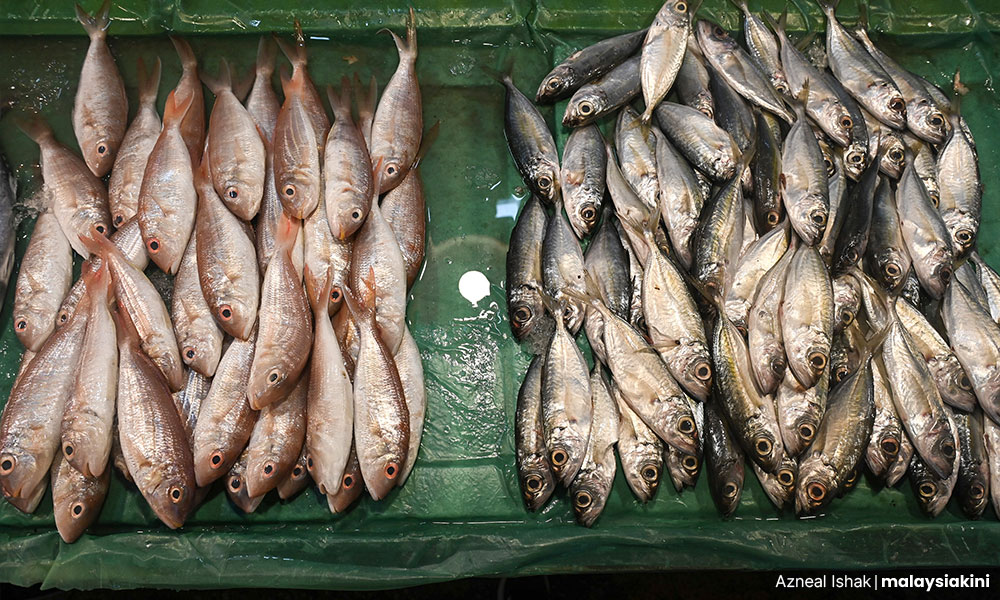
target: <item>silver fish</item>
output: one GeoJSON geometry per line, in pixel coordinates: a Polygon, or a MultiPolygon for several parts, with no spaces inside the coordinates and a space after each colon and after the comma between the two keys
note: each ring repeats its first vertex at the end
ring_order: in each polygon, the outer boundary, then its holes
{"type": "Polygon", "coordinates": [[[748,317],[748,345],[750,352],[750,363],[753,370],[754,380],[762,393],[769,394],[774,392],[784,377],[787,364],[780,315],[781,305],[784,297],[786,280],[789,267],[797,252],[789,249],[775,265],[764,274],[758,286],[755,298],[748,317]]]}
{"type": "Polygon", "coordinates": [[[752,241],[739,259],[724,298],[726,315],[741,331],[747,331],[749,314],[762,277],[787,253],[789,242],[789,226],[775,227],[757,240],[752,241]]]}
{"type": "Polygon", "coordinates": [[[585,290],[584,279],[584,257],[578,241],[561,209],[549,221],[542,249],[542,280],[545,293],[565,305],[561,316],[569,332],[575,335],[583,324],[586,311],[583,302],[566,296],[566,289],[582,292],[585,290]]]}
{"type": "Polygon", "coordinates": [[[730,179],[736,174],[740,155],[739,149],[731,136],[711,119],[696,109],[682,105],[664,101],[656,107],[656,120],[661,130],[673,144],[695,168],[707,175],[716,182],[722,182],[730,179]]]}
{"type": "Polygon", "coordinates": [[[783,202],[792,226],[807,246],[819,242],[828,223],[829,209],[829,195],[828,176],[825,170],[820,147],[808,123],[802,104],[796,104],[795,109],[798,119],[792,126],[784,142],[782,154],[782,169],[779,181],[783,202]]]}
{"type": "Polygon", "coordinates": [[[73,262],[73,251],[52,211],[46,211],[38,216],[29,242],[21,261],[15,285],[13,315],[14,332],[25,348],[36,353],[53,331],[57,323],[57,314],[72,282],[73,262]]]}
{"type": "Polygon", "coordinates": [[[615,400],[620,415],[617,446],[623,472],[630,489],[639,501],[648,502],[655,494],[659,484],[663,469],[664,444],[657,436],[627,404],[613,380],[610,384],[612,396],[615,400]]]}
{"type": "Polygon", "coordinates": [[[559,188],[559,163],[556,145],[547,123],[534,105],[514,84],[509,74],[503,74],[500,81],[506,89],[504,124],[506,139],[516,166],[529,189],[551,205],[555,202],[559,188]]]}
{"type": "Polygon", "coordinates": [[[223,332],[216,323],[212,309],[205,300],[199,279],[197,253],[197,231],[191,237],[174,281],[171,303],[171,315],[175,336],[179,345],[181,358],[187,366],[208,377],[213,375],[221,357],[223,341],[223,332]]]}
{"type": "MultiPolygon", "coordinates": [[[[746,0],[734,0],[733,2],[744,15],[744,38],[751,57],[768,78],[775,91],[782,95],[788,95],[790,91],[789,84],[782,63],[780,52],[779,42],[765,24],[764,20],[752,13],[748,8],[746,0]]],[[[783,31],[786,14],[783,14],[777,23],[783,31]]]]}
{"type": "Polygon", "coordinates": [[[906,434],[893,402],[891,390],[885,372],[885,367],[881,359],[873,359],[872,364],[873,386],[873,400],[875,412],[871,436],[866,451],[866,463],[871,473],[879,480],[885,480],[889,473],[891,467],[899,457],[906,434]]]}
{"type": "MultiPolygon", "coordinates": [[[[899,302],[896,308],[901,322],[909,334],[914,348],[924,356],[943,400],[953,406],[965,411],[972,411],[976,403],[976,396],[973,390],[973,382],[967,375],[956,354],[923,314],[907,302],[899,302]]],[[[960,343],[955,341],[956,347],[960,343]]]]}
{"type": "Polygon", "coordinates": [[[515,422],[516,459],[522,498],[529,511],[536,511],[542,507],[555,489],[555,483],[543,432],[542,413],[542,370],[545,359],[537,354],[532,360],[518,393],[515,422]]]}
{"type": "Polygon", "coordinates": [[[912,157],[908,157],[896,194],[896,202],[901,224],[902,235],[911,256],[914,269],[922,288],[935,298],[941,298],[952,277],[954,256],[951,237],[945,224],[931,201],[923,184],[920,180],[913,165],[912,157]]]}
{"type": "Polygon", "coordinates": [[[688,48],[674,84],[680,103],[692,107],[706,115],[710,119],[714,118],[715,111],[713,98],[709,86],[709,77],[701,50],[697,46],[697,38],[693,35],[689,35],[687,42],[688,48]]]}
{"type": "MultiPolygon", "coordinates": [[[[593,237],[585,255],[585,270],[595,279],[602,296],[607,302],[610,309],[623,318],[628,318],[633,286],[628,255],[616,227],[617,221],[616,217],[608,211],[593,237]]],[[[603,343],[603,319],[597,310],[587,309],[584,326],[588,340],[597,359],[606,364],[607,359],[603,343]]]]}
{"type": "Polygon", "coordinates": [[[641,90],[640,71],[640,56],[636,55],[622,63],[600,78],[586,84],[574,93],[564,112],[562,122],[565,127],[578,127],[590,124],[603,116],[611,113],[638,96],[641,90]]]}
{"type": "Polygon", "coordinates": [[[658,198],[659,186],[657,180],[657,166],[655,160],[655,140],[650,127],[641,123],[639,115],[629,107],[625,107],[620,111],[616,127],[615,144],[622,173],[635,192],[652,211],[658,209],[658,198]]]}
{"type": "Polygon", "coordinates": [[[603,510],[610,493],[616,470],[614,447],[618,439],[619,421],[618,409],[609,391],[600,363],[596,363],[590,378],[593,411],[592,424],[583,462],[570,486],[570,491],[574,512],[578,522],[587,527],[592,526],[603,510]]]}
{"type": "Polygon", "coordinates": [[[690,165],[664,135],[654,128],[653,132],[656,142],[656,157],[657,179],[659,186],[659,209],[678,260],[685,269],[690,269],[693,263],[692,248],[692,240],[705,200],[694,172],[690,165]]]}
{"type": "Polygon", "coordinates": [[[958,255],[964,255],[975,245],[980,225],[983,189],[979,167],[979,163],[974,143],[958,123],[958,116],[952,115],[952,134],[938,151],[936,167],[936,181],[939,188],[940,199],[937,205],[958,255]]]}
{"type": "Polygon", "coordinates": [[[739,444],[732,435],[717,406],[718,395],[711,402],[705,403],[706,439],[704,452],[708,479],[711,492],[716,505],[725,517],[730,516],[738,507],[742,493],[745,473],[745,459],[739,444]]]}
{"type": "Polygon", "coordinates": [[[642,123],[649,123],[656,107],[672,87],[684,57],[691,25],[688,0],[667,0],[660,8],[648,30],[642,46],[640,71],[645,109],[642,115],[642,123]]]}
{"type": "Polygon", "coordinates": [[[520,342],[527,341],[537,354],[548,342],[553,328],[553,320],[545,310],[541,297],[543,283],[542,250],[548,223],[548,217],[538,197],[533,195],[526,201],[512,231],[506,261],[506,291],[508,316],[515,339],[520,342]]]}
{"type": "Polygon", "coordinates": [[[780,313],[783,338],[788,359],[788,367],[803,386],[812,387],[828,366],[833,335],[834,305],[832,285],[829,274],[816,249],[810,246],[800,246],[789,264],[780,313]]]}
{"type": "Polygon", "coordinates": [[[63,541],[70,544],[78,539],[89,526],[95,522],[99,515],[108,490],[110,479],[110,469],[97,476],[88,476],[78,471],[61,456],[57,456],[54,461],[51,473],[53,496],[53,514],[57,529],[63,541]]]}
{"type": "Polygon", "coordinates": [[[116,155],[108,184],[108,202],[114,225],[119,228],[136,214],[138,207],[138,197],[149,155],[159,135],[161,125],[156,106],[161,70],[161,63],[158,57],[151,73],[147,71],[141,56],[138,60],[139,98],[139,110],[129,126],[121,143],[121,151],[116,155]]]}
{"type": "Polygon", "coordinates": [[[941,310],[941,316],[953,350],[963,368],[983,410],[990,418],[1000,421],[1000,357],[1000,327],[996,326],[986,308],[979,304],[959,281],[954,281],[946,290],[941,310]]]}
{"type": "Polygon", "coordinates": [[[605,39],[573,53],[546,75],[539,86],[535,99],[536,103],[550,103],[568,96],[585,84],[600,77],[636,53],[646,37],[648,29],[637,31],[605,39]]]}
{"type": "Polygon", "coordinates": [[[571,226],[578,237],[583,238],[589,236],[599,220],[606,187],[606,156],[603,137],[595,124],[573,130],[566,142],[564,150],[561,176],[563,204],[571,226]]]}

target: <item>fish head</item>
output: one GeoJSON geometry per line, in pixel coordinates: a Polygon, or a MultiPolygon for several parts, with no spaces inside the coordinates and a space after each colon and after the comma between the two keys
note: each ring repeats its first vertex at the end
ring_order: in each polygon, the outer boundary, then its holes
{"type": "Polygon", "coordinates": [[[669,443],[680,452],[692,455],[697,454],[699,433],[695,416],[691,407],[692,401],[686,396],[682,394],[669,399],[663,403],[664,420],[665,426],[670,433],[669,443]]]}
{"type": "Polygon", "coordinates": [[[529,183],[533,191],[549,201],[550,203],[555,202],[559,192],[559,166],[541,157],[530,168],[529,183]]]}
{"type": "Polygon", "coordinates": [[[956,438],[951,423],[947,417],[942,416],[927,430],[926,436],[930,442],[930,450],[925,457],[922,453],[921,457],[929,470],[939,479],[946,479],[952,475],[954,464],[958,457],[959,451],[956,438]]]}
{"type": "Polygon", "coordinates": [[[860,178],[868,164],[868,149],[867,144],[857,142],[848,144],[843,154],[843,162],[846,173],[850,179],[856,181],[860,178]]]}
{"type": "Polygon", "coordinates": [[[355,500],[359,498],[364,489],[364,483],[358,475],[350,470],[344,473],[341,486],[335,493],[327,494],[328,506],[332,513],[342,513],[348,509],[355,500]]]}
{"type": "Polygon", "coordinates": [[[211,336],[203,333],[199,333],[181,340],[180,356],[183,363],[193,370],[206,376],[212,376],[221,357],[222,345],[211,336]]]}
{"type": "MultiPolygon", "coordinates": [[[[403,157],[395,156],[381,157],[381,168],[380,173],[376,174],[374,180],[380,183],[379,195],[385,193],[397,187],[409,171],[410,165],[403,157]]],[[[378,160],[372,160],[373,164],[378,164],[378,160]]]]}
{"type": "Polygon", "coordinates": [[[337,201],[335,210],[328,212],[328,217],[331,231],[339,240],[346,240],[355,234],[364,223],[370,210],[370,206],[366,206],[356,194],[345,194],[340,196],[341,201],[337,201]]]}
{"type": "Polygon", "coordinates": [[[922,287],[933,299],[941,299],[953,277],[954,254],[951,247],[950,240],[942,240],[947,243],[935,243],[934,248],[918,261],[916,270],[922,287]]]}
{"type": "MultiPolygon", "coordinates": [[[[385,497],[392,489],[396,487],[405,463],[405,456],[401,456],[400,453],[387,448],[372,462],[375,469],[369,478],[366,474],[364,482],[373,500],[379,500],[385,497]]],[[[405,454],[405,447],[402,452],[405,454]]]]}
{"type": "Polygon", "coordinates": [[[539,454],[533,454],[521,465],[520,474],[520,484],[523,499],[528,510],[533,512],[538,510],[548,500],[555,488],[555,481],[552,476],[552,472],[545,457],[539,454]]]}
{"type": "Polygon", "coordinates": [[[738,167],[737,162],[737,158],[740,153],[738,149],[735,145],[725,145],[717,147],[711,165],[711,172],[717,175],[719,179],[728,179],[734,176],[738,167]]]}
{"type": "Polygon", "coordinates": [[[904,130],[907,122],[906,114],[907,108],[905,100],[895,85],[886,80],[880,80],[871,83],[868,89],[868,94],[872,98],[878,114],[879,119],[887,123],[896,130],[904,130]]]}
{"type": "Polygon", "coordinates": [[[632,490],[641,502],[646,502],[654,496],[658,487],[662,473],[663,457],[660,446],[647,443],[641,443],[630,450],[634,456],[627,462],[637,465],[635,469],[625,470],[625,474],[632,490]]]}
{"type": "Polygon", "coordinates": [[[309,216],[321,196],[319,173],[314,169],[305,165],[299,166],[292,165],[279,173],[276,166],[275,173],[275,183],[279,198],[283,207],[288,215],[297,219],[303,219],[309,216]]]}
{"type": "Polygon", "coordinates": [[[802,241],[809,245],[813,245],[821,239],[826,228],[829,214],[828,206],[820,194],[811,194],[794,203],[796,214],[792,224],[802,241]]]}
{"type": "Polygon", "coordinates": [[[928,364],[943,400],[953,406],[969,411],[973,410],[976,404],[976,398],[970,379],[954,354],[949,354],[929,359],[928,364]]]}
{"type": "MultiPolygon", "coordinates": [[[[66,495],[54,495],[53,515],[60,536],[67,543],[71,543],[79,538],[90,525],[97,519],[104,501],[107,487],[110,477],[110,469],[105,469],[99,479],[88,482],[82,486],[74,486],[73,493],[66,495]]],[[[61,469],[73,467],[64,464],[61,469]]]]}
{"type": "Polygon", "coordinates": [[[795,495],[795,501],[796,513],[801,516],[808,515],[814,515],[829,503],[837,493],[836,476],[835,470],[821,460],[819,456],[810,456],[800,463],[798,471],[798,484],[795,495]]]}
{"type": "Polygon", "coordinates": [[[509,317],[512,331],[516,340],[520,342],[527,341],[531,343],[546,343],[551,336],[554,326],[554,319],[547,313],[538,289],[528,286],[521,286],[520,288],[510,291],[510,299],[508,303],[510,312],[509,317]]]}
{"type": "Polygon", "coordinates": [[[56,325],[56,320],[39,313],[27,306],[17,306],[18,310],[13,317],[14,330],[20,342],[29,350],[36,352],[41,348],[43,342],[49,337],[56,325]]]}
{"type": "Polygon", "coordinates": [[[567,213],[570,224],[577,237],[581,239],[589,236],[594,229],[600,217],[601,205],[601,198],[598,191],[580,187],[577,194],[585,197],[575,202],[566,202],[566,206],[572,206],[573,210],[567,213]]]}
{"type": "Polygon", "coordinates": [[[978,230],[978,221],[972,214],[956,209],[942,211],[942,219],[951,236],[952,244],[956,257],[964,256],[975,246],[978,230]]]}
{"type": "Polygon", "coordinates": [[[905,166],[905,145],[899,137],[894,135],[890,135],[882,138],[882,142],[879,149],[880,170],[885,174],[894,179],[899,179],[905,166]]]}
{"type": "Polygon", "coordinates": [[[866,449],[866,461],[870,471],[879,479],[885,478],[892,464],[896,461],[900,454],[901,446],[900,439],[904,435],[894,418],[881,422],[877,419],[871,439],[866,449]]]}
{"type": "Polygon", "coordinates": [[[731,52],[736,48],[737,44],[725,29],[718,24],[705,19],[699,19],[695,27],[698,43],[705,55],[709,56],[724,52],[731,52]]]}
{"type": "Polygon", "coordinates": [[[852,275],[841,275],[833,279],[833,285],[835,313],[834,331],[840,331],[850,326],[854,321],[861,308],[861,292],[858,282],[852,275]]]}
{"type": "Polygon", "coordinates": [[[847,147],[850,143],[850,135],[854,125],[854,121],[846,107],[838,101],[833,101],[824,104],[820,111],[819,119],[823,125],[822,129],[829,135],[832,140],[842,147],[847,147]]]}
{"type": "MultiPolygon", "coordinates": [[[[784,448],[780,438],[774,435],[778,428],[770,426],[766,417],[759,416],[752,419],[747,425],[747,437],[745,441],[750,458],[763,469],[769,472],[775,472],[784,454],[784,448]]],[[[769,398],[767,402],[773,402],[769,398]]]]}
{"type": "Polygon", "coordinates": [[[591,527],[603,511],[610,489],[610,482],[601,477],[596,469],[595,470],[581,471],[573,483],[571,491],[573,510],[578,523],[586,527],[591,527]]]}
{"type": "Polygon", "coordinates": [[[775,90],[777,92],[782,96],[791,97],[791,89],[788,83],[785,73],[781,71],[775,71],[769,74],[770,83],[775,90]]]}
{"type": "Polygon", "coordinates": [[[110,131],[105,131],[100,128],[86,125],[81,131],[80,141],[80,148],[84,159],[91,172],[98,178],[102,177],[108,173],[112,167],[119,148],[120,139],[116,141],[110,131]]]}
{"type": "MultiPolygon", "coordinates": [[[[196,443],[194,450],[194,467],[195,481],[199,487],[204,487],[223,476],[232,466],[239,456],[234,451],[219,447],[212,440],[213,442],[206,444],[196,443]]],[[[240,480],[245,484],[245,477],[240,480]]]]}
{"type": "Polygon", "coordinates": [[[593,120],[597,115],[603,114],[608,104],[605,93],[599,89],[585,89],[573,96],[570,100],[563,117],[563,124],[570,127],[578,127],[586,124],[593,120]]]}
{"type": "Polygon", "coordinates": [[[793,499],[796,489],[796,481],[798,470],[798,465],[794,459],[787,456],[780,462],[777,472],[771,476],[766,477],[762,480],[763,486],[769,497],[776,506],[781,507],[789,503],[793,499]]]}
{"type": "Polygon", "coordinates": [[[690,394],[699,401],[706,401],[710,393],[713,373],[710,353],[707,347],[703,342],[696,340],[690,340],[685,342],[673,352],[677,362],[681,367],[683,375],[678,382],[690,394]]]}
{"type": "Polygon", "coordinates": [[[178,473],[174,475],[168,475],[155,485],[146,497],[150,506],[161,521],[173,530],[181,527],[194,506],[195,485],[193,480],[178,473]]]}
{"type": "Polygon", "coordinates": [[[922,511],[929,516],[936,516],[942,511],[950,498],[954,487],[946,480],[937,478],[931,470],[925,467],[918,468],[915,464],[911,464],[910,477],[915,496],[922,511]]]}
{"type": "Polygon", "coordinates": [[[5,497],[27,497],[33,493],[38,483],[44,476],[47,469],[42,467],[37,461],[33,453],[17,446],[9,445],[0,450],[0,486],[5,497]]]}
{"type": "Polygon", "coordinates": [[[553,101],[563,96],[568,93],[572,87],[575,80],[573,68],[570,65],[562,64],[552,70],[546,78],[541,83],[536,93],[535,103],[539,103],[553,101]]]}
{"type": "Polygon", "coordinates": [[[888,247],[874,255],[875,273],[876,279],[887,289],[896,289],[902,282],[910,267],[910,260],[904,249],[888,247]]]}
{"type": "Polygon", "coordinates": [[[783,344],[775,340],[770,340],[761,346],[751,358],[755,377],[758,385],[762,391],[769,393],[775,390],[785,376],[787,361],[783,344]]]}
{"type": "Polygon", "coordinates": [[[945,141],[949,131],[948,119],[929,99],[913,102],[907,107],[908,115],[908,124],[917,136],[934,144],[939,144],[945,141]]]}
{"type": "Polygon", "coordinates": [[[725,518],[730,516],[738,507],[742,493],[744,480],[744,465],[738,461],[733,461],[727,463],[718,469],[718,475],[709,478],[710,484],[714,488],[713,498],[718,508],[725,518]]]}
{"type": "Polygon", "coordinates": [[[990,500],[989,489],[989,474],[988,470],[984,465],[982,470],[974,467],[970,469],[971,475],[968,481],[959,481],[959,496],[963,512],[970,516],[982,514],[990,500]]]}
{"type": "Polygon", "coordinates": [[[585,458],[587,439],[581,437],[575,427],[558,426],[553,428],[547,435],[546,446],[549,452],[549,461],[552,467],[552,471],[560,483],[568,487],[576,476],[585,458]]]}
{"type": "Polygon", "coordinates": [[[190,231],[185,235],[180,231],[171,231],[163,226],[159,219],[148,219],[142,218],[140,222],[142,227],[142,235],[144,246],[149,257],[162,271],[171,275],[176,274],[189,238],[190,231]]]}

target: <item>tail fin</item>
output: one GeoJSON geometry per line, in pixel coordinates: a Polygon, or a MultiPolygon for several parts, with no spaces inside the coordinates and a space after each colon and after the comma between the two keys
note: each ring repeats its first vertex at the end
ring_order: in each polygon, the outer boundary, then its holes
{"type": "Polygon", "coordinates": [[[276,250],[285,252],[291,255],[291,250],[296,240],[300,224],[298,220],[290,217],[282,211],[278,224],[276,235],[276,250]]]}
{"type": "Polygon", "coordinates": [[[169,36],[180,59],[184,72],[196,72],[198,66],[198,62],[193,50],[189,43],[185,40],[177,36],[169,36]]]}
{"type": "Polygon", "coordinates": [[[304,35],[299,21],[297,18],[294,23],[295,31],[295,46],[290,45],[284,40],[278,37],[274,38],[282,52],[292,65],[294,69],[306,68],[308,58],[304,42],[304,35]]]}
{"type": "Polygon", "coordinates": [[[438,137],[440,128],[440,121],[436,121],[432,127],[422,136],[421,142],[413,164],[411,169],[416,169],[438,137]]]}
{"type": "Polygon", "coordinates": [[[827,16],[832,19],[835,19],[835,12],[840,1],[841,0],[818,0],[818,4],[827,16]]]}
{"type": "MultiPolygon", "coordinates": [[[[328,315],[329,298],[333,284],[333,281],[331,269],[327,269],[326,277],[324,280],[323,288],[319,294],[307,294],[309,301],[318,322],[321,315],[328,315]]],[[[303,273],[305,281],[313,281],[313,275],[309,265],[305,265],[303,273]]]]}
{"type": "Polygon", "coordinates": [[[162,64],[159,57],[156,58],[152,71],[147,72],[146,66],[144,60],[140,57],[138,61],[139,100],[141,105],[150,106],[155,106],[158,95],[158,91],[161,75],[162,64]]]}
{"type": "Polygon", "coordinates": [[[787,18],[787,10],[783,12],[782,17],[777,21],[773,18],[771,14],[765,10],[761,13],[764,21],[774,32],[778,38],[781,45],[784,45],[790,43],[786,33],[785,25],[782,21],[781,18],[787,18]]]}
{"type": "Polygon", "coordinates": [[[352,121],[352,107],[351,102],[352,88],[350,80],[345,75],[341,80],[341,89],[339,95],[332,85],[328,85],[326,91],[334,116],[337,121],[346,120],[352,121]]]}
{"type": "Polygon", "coordinates": [[[226,58],[220,58],[219,71],[217,76],[213,77],[203,71],[200,74],[201,81],[218,97],[223,91],[232,90],[232,76],[230,67],[226,58]]]}
{"type": "Polygon", "coordinates": [[[257,76],[263,79],[270,79],[274,72],[275,66],[275,60],[277,52],[277,47],[272,38],[266,36],[262,36],[259,42],[258,51],[255,67],[257,76]]]}
{"type": "Polygon", "coordinates": [[[190,108],[194,99],[193,94],[189,94],[184,101],[178,102],[175,95],[176,89],[169,93],[164,109],[163,118],[164,128],[168,125],[180,126],[181,121],[183,120],[190,108]]]}
{"type": "Polygon", "coordinates": [[[100,266],[96,269],[91,270],[87,269],[83,270],[82,276],[87,293],[94,300],[102,302],[107,306],[111,280],[107,261],[101,261],[100,266]]]}
{"type": "Polygon", "coordinates": [[[412,64],[416,61],[417,55],[417,45],[414,8],[410,7],[409,16],[407,23],[407,38],[405,42],[396,34],[388,29],[382,29],[378,33],[388,32],[392,37],[399,53],[401,63],[405,60],[412,64]]]}
{"type": "Polygon", "coordinates": [[[743,13],[746,14],[749,12],[747,4],[747,0],[729,0],[731,4],[732,4],[743,13]]]}
{"type": "Polygon", "coordinates": [[[36,114],[29,118],[23,119],[18,119],[16,123],[19,129],[35,142],[41,146],[45,142],[54,140],[54,134],[48,123],[40,115],[36,114]]]}
{"type": "Polygon", "coordinates": [[[75,9],[77,18],[84,28],[91,39],[100,39],[106,37],[106,32],[110,24],[109,16],[111,5],[111,0],[104,0],[99,10],[92,16],[88,13],[78,4],[75,5],[75,9]]]}
{"type": "Polygon", "coordinates": [[[234,80],[232,84],[232,91],[235,97],[242,103],[245,101],[254,84],[256,76],[256,70],[254,66],[251,66],[243,78],[234,80]]]}
{"type": "Polygon", "coordinates": [[[373,267],[369,267],[369,271],[363,280],[363,289],[355,291],[345,284],[342,289],[344,299],[350,313],[356,323],[365,322],[369,322],[377,329],[375,317],[375,284],[373,267]],[[362,296],[358,297],[358,291],[362,292],[362,296]]]}
{"type": "Polygon", "coordinates": [[[371,147],[371,132],[377,100],[377,81],[374,75],[370,77],[368,89],[367,93],[365,93],[358,74],[354,72],[354,90],[358,100],[358,106],[359,126],[370,150],[371,147]]]}

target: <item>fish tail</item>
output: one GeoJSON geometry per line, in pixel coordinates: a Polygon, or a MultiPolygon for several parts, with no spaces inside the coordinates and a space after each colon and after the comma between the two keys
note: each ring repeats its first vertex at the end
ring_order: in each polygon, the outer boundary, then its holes
{"type": "Polygon", "coordinates": [[[237,79],[232,82],[232,92],[241,103],[243,103],[251,90],[255,81],[256,75],[256,70],[254,66],[251,66],[246,75],[241,79],[237,79]]]}
{"type": "Polygon", "coordinates": [[[748,11],[747,0],[729,0],[731,4],[732,4],[738,9],[745,14],[749,12],[748,11]]]}
{"type": "Polygon", "coordinates": [[[400,62],[407,61],[411,63],[415,62],[417,55],[417,48],[415,22],[415,18],[413,9],[411,6],[407,26],[407,37],[406,42],[394,32],[387,28],[380,29],[377,33],[387,33],[391,35],[396,46],[400,57],[400,62]]]}
{"type": "Polygon", "coordinates": [[[785,24],[781,19],[787,19],[787,8],[782,14],[782,16],[776,21],[770,13],[765,10],[761,12],[762,17],[766,24],[772,29],[779,39],[779,43],[783,45],[789,42],[786,33],[785,24]]]}
{"type": "Polygon", "coordinates": [[[370,77],[368,89],[367,93],[365,93],[358,74],[354,72],[353,85],[358,102],[358,107],[359,125],[361,129],[367,145],[371,148],[371,143],[370,138],[377,98],[377,81],[374,75],[370,77]]]}
{"type": "Polygon", "coordinates": [[[499,70],[491,68],[485,65],[480,65],[480,68],[491,78],[503,85],[510,87],[514,87],[511,74],[512,74],[514,67],[514,60],[513,56],[509,56],[504,62],[502,66],[499,70]]]}
{"type": "Polygon", "coordinates": [[[350,81],[345,75],[341,80],[341,87],[339,95],[332,85],[328,85],[326,89],[329,101],[336,120],[352,120],[351,107],[352,86],[350,81]]]}
{"type": "Polygon", "coordinates": [[[278,250],[282,250],[290,254],[293,246],[296,240],[300,224],[298,220],[290,217],[283,212],[278,224],[276,236],[276,245],[278,250]]]}
{"type": "Polygon", "coordinates": [[[201,81],[217,96],[225,90],[232,90],[232,74],[228,62],[225,58],[220,58],[218,75],[214,77],[203,71],[200,74],[201,81]]]}
{"type": "MultiPolygon", "coordinates": [[[[311,306],[318,319],[320,315],[327,313],[328,309],[329,298],[333,284],[331,269],[327,269],[327,273],[320,294],[307,294],[311,306]]],[[[313,281],[314,275],[309,265],[305,265],[303,271],[305,281],[313,281]]]]}
{"type": "Polygon", "coordinates": [[[40,115],[36,114],[29,118],[16,120],[16,123],[19,129],[35,142],[40,145],[47,141],[54,140],[54,134],[48,123],[40,115]]]}
{"type": "Polygon", "coordinates": [[[841,0],[817,0],[819,5],[824,12],[829,18],[834,18],[834,14],[840,1],[841,0]]]}
{"type": "Polygon", "coordinates": [[[93,299],[107,304],[108,295],[110,283],[110,273],[107,261],[102,261],[97,269],[84,270],[82,275],[87,292],[93,299]]]}
{"type": "Polygon", "coordinates": [[[84,28],[91,39],[98,39],[106,37],[106,32],[110,23],[109,17],[111,5],[111,0],[105,0],[100,8],[94,15],[90,15],[78,4],[75,5],[75,9],[77,18],[84,28]]]}
{"type": "Polygon", "coordinates": [[[951,102],[951,112],[956,115],[961,114],[961,97],[968,94],[970,90],[960,79],[960,69],[956,68],[953,78],[953,87],[954,95],[951,102]]]}
{"type": "Polygon", "coordinates": [[[160,58],[158,56],[151,71],[148,72],[144,61],[141,57],[138,60],[139,101],[141,105],[155,105],[158,94],[162,66],[160,58]]]}
{"type": "Polygon", "coordinates": [[[261,36],[258,46],[258,52],[255,66],[256,74],[263,79],[269,79],[274,73],[277,50],[277,46],[274,42],[273,38],[266,36],[261,36]]]}
{"type": "Polygon", "coordinates": [[[305,68],[308,58],[304,42],[304,35],[299,21],[297,18],[294,23],[295,31],[295,46],[291,45],[279,37],[275,36],[275,40],[278,46],[295,69],[305,68]]]}
{"type": "Polygon", "coordinates": [[[440,121],[436,121],[432,127],[422,136],[420,145],[413,164],[411,168],[416,169],[438,137],[440,128],[440,121]]]}
{"type": "Polygon", "coordinates": [[[185,72],[189,71],[193,72],[197,70],[198,62],[193,50],[189,43],[184,39],[177,36],[169,36],[181,61],[182,67],[185,72]]]}
{"type": "Polygon", "coordinates": [[[165,125],[169,123],[179,125],[186,115],[192,104],[194,96],[189,94],[185,99],[179,101],[176,97],[176,90],[172,90],[169,94],[164,108],[163,121],[165,125]]]}

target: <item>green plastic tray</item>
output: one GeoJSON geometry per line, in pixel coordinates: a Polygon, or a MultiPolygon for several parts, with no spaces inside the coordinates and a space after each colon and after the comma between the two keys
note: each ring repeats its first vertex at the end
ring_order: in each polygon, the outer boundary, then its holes
{"type": "MultiPolygon", "coordinates": [[[[365,499],[345,516],[330,516],[325,503],[312,489],[284,505],[269,496],[254,515],[243,516],[217,487],[180,532],[162,527],[136,491],[115,478],[99,521],[75,545],[62,544],[55,530],[49,497],[31,517],[0,501],[0,580],[49,588],[152,587],[182,588],[252,586],[364,589],[396,587],[470,576],[665,569],[866,568],[935,565],[994,565],[1000,562],[1000,526],[991,511],[981,522],[966,522],[953,505],[935,521],[923,518],[908,485],[874,493],[866,482],[819,517],[803,521],[773,508],[751,474],[736,516],[726,521],[717,514],[704,482],[678,496],[666,481],[649,505],[635,502],[620,472],[603,516],[591,530],[576,526],[563,491],[536,515],[523,510],[514,468],[512,424],[516,392],[530,357],[511,339],[504,304],[504,257],[510,232],[525,191],[507,151],[502,131],[503,90],[478,67],[497,68],[513,57],[516,84],[531,93],[552,64],[573,50],[608,35],[646,26],[659,6],[654,0],[602,2],[603,8],[585,8],[576,0],[500,1],[427,0],[417,6],[425,122],[442,121],[440,137],[423,166],[429,212],[427,266],[412,293],[408,319],[422,353],[427,377],[428,415],[419,461],[407,485],[379,503],[365,499]],[[490,284],[478,291],[475,276],[461,277],[477,270],[490,284]]],[[[343,0],[308,0],[225,2],[214,0],[123,0],[112,12],[111,44],[134,102],[136,58],[163,58],[160,105],[181,71],[165,32],[184,33],[211,72],[222,55],[247,70],[254,60],[259,33],[288,32],[295,17],[314,38],[309,43],[312,77],[324,86],[356,71],[387,81],[397,62],[389,36],[375,35],[382,26],[404,30],[406,4],[391,1],[369,10],[343,0]]],[[[957,66],[972,89],[962,106],[978,143],[986,192],[980,248],[986,258],[997,265],[996,236],[1000,229],[993,183],[1000,174],[997,96],[993,91],[1000,13],[996,3],[876,0],[870,9],[873,28],[892,33],[877,40],[904,65],[944,86],[957,66]]],[[[21,110],[41,109],[61,141],[74,146],[69,114],[87,41],[67,1],[4,0],[0,9],[0,100],[9,94],[21,110]]],[[[17,172],[25,199],[38,189],[37,149],[6,117],[0,123],[0,145],[17,172]]],[[[0,320],[0,399],[8,395],[22,350],[11,329],[12,287],[0,320]]],[[[723,0],[706,0],[703,11],[735,30],[739,25],[735,10],[723,0]]],[[[808,1],[792,0],[808,11],[808,21],[793,9],[790,23],[798,30],[822,27],[818,8],[808,1]]],[[[36,209],[19,206],[19,257],[32,228],[36,209]]],[[[767,0],[766,9],[779,13],[785,0],[767,0]]],[[[853,7],[841,11],[850,22],[853,7]]]]}

